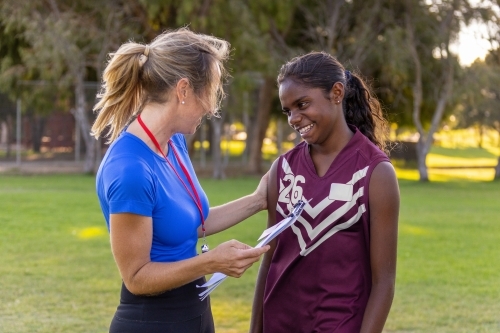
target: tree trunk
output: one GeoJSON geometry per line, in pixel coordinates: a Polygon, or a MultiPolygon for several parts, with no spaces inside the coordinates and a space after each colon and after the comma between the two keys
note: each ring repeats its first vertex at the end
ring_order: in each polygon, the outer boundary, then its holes
{"type": "Polygon", "coordinates": [[[429,149],[426,149],[427,144],[426,143],[422,137],[420,137],[418,142],[417,143],[416,147],[417,153],[417,163],[419,174],[419,178],[420,182],[428,182],[429,180],[428,173],[428,169],[426,165],[426,158],[428,150],[429,149]]]}
{"type": "Polygon", "coordinates": [[[195,147],[194,145],[196,140],[198,136],[198,129],[194,134],[190,135],[184,135],[185,139],[186,139],[186,143],[188,151],[188,153],[191,159],[192,159],[195,151],[195,147]]]}
{"type": "Polygon", "coordinates": [[[256,109],[256,120],[251,129],[252,132],[249,150],[249,158],[247,166],[247,172],[251,174],[259,174],[263,171],[261,170],[262,154],[262,147],[268,125],[269,125],[272,100],[276,87],[274,78],[266,77],[261,85],[259,89],[258,103],[256,109]]]}
{"type": "Polygon", "coordinates": [[[249,101],[250,99],[254,100],[258,100],[258,93],[253,91],[250,93],[245,91],[244,100],[243,117],[243,121],[245,129],[247,136],[245,142],[245,148],[243,154],[242,160],[242,164],[246,167],[248,163],[250,152],[250,147],[252,146],[253,138],[253,133],[254,133],[253,129],[256,122],[256,116],[254,110],[256,110],[256,106],[255,108],[248,107],[251,103],[249,101]]]}
{"type": "Polygon", "coordinates": [[[6,121],[7,127],[7,142],[6,157],[8,158],[10,157],[12,152],[11,147],[12,141],[13,143],[15,139],[14,134],[15,132],[14,127],[13,120],[11,115],[7,115],[6,121]]]}
{"type": "Polygon", "coordinates": [[[223,121],[223,117],[219,118],[212,118],[212,137],[211,148],[212,152],[213,172],[213,179],[224,179],[225,175],[222,161],[221,150],[221,140],[223,121]]]}
{"type": "MultiPolygon", "coordinates": [[[[499,181],[500,181],[500,155],[498,159],[497,166],[495,167],[495,171],[494,180],[499,181]]],[[[500,127],[497,126],[497,130],[499,135],[499,146],[500,144],[500,127]]]]}
{"type": "Polygon", "coordinates": [[[478,129],[478,147],[482,149],[483,147],[483,135],[484,129],[482,124],[479,124],[478,129]]]}
{"type": "Polygon", "coordinates": [[[95,147],[96,140],[93,139],[90,134],[90,123],[87,114],[87,105],[85,97],[83,74],[77,74],[75,78],[75,96],[76,104],[74,109],[73,114],[75,118],[76,124],[80,128],[85,146],[86,154],[84,164],[84,173],[90,173],[94,172],[96,160],[95,157],[96,148],[95,147]]]}
{"type": "Polygon", "coordinates": [[[500,181],[500,156],[498,159],[497,165],[495,169],[495,173],[494,180],[500,181]]]}
{"type": "Polygon", "coordinates": [[[283,122],[281,118],[279,118],[275,121],[277,122],[277,127],[276,142],[278,155],[281,155],[283,152],[283,122]]]}
{"type": "Polygon", "coordinates": [[[42,139],[44,128],[45,128],[46,118],[45,116],[38,115],[34,114],[36,115],[33,115],[32,124],[32,139],[33,151],[36,153],[40,153],[41,149],[42,139]]]}
{"type": "MultiPolygon", "coordinates": [[[[451,95],[453,86],[454,66],[452,62],[452,58],[448,56],[442,60],[442,69],[443,87],[439,94],[434,113],[431,122],[431,126],[426,134],[420,118],[421,114],[421,107],[423,99],[422,78],[422,69],[420,57],[417,50],[413,27],[409,15],[406,18],[406,30],[408,37],[409,50],[415,66],[415,81],[412,88],[414,101],[412,118],[415,125],[420,135],[417,145],[417,160],[420,177],[420,181],[425,182],[429,181],[426,163],[426,157],[429,151],[433,141],[433,135],[437,130],[442,119],[446,105],[451,95]]],[[[448,47],[449,39],[446,44],[446,49],[449,55],[448,47]]]]}
{"type": "Polygon", "coordinates": [[[102,139],[100,136],[95,143],[94,141],[95,149],[95,154],[94,171],[93,169],[94,174],[97,174],[99,168],[103,157],[102,144],[102,139]]]}
{"type": "Polygon", "coordinates": [[[200,166],[202,169],[206,168],[206,150],[204,146],[204,142],[206,141],[207,133],[207,129],[208,125],[204,123],[202,123],[200,130],[199,128],[200,136],[200,166]]]}

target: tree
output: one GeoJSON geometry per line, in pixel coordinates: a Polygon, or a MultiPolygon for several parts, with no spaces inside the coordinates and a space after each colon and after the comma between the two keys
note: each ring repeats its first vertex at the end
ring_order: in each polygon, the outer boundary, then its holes
{"type": "MultiPolygon", "coordinates": [[[[463,80],[457,89],[460,89],[460,94],[461,102],[457,111],[458,119],[458,126],[465,128],[475,126],[481,128],[491,128],[496,130],[496,125],[500,120],[500,73],[498,66],[491,63],[489,57],[488,61],[476,61],[469,67],[465,69],[463,80]]],[[[479,145],[481,148],[481,141],[479,145]]]]}
{"type": "MultiPolygon", "coordinates": [[[[335,56],[346,68],[363,76],[372,86],[374,92],[383,106],[384,112],[389,121],[397,123],[399,127],[413,127],[411,115],[411,104],[412,94],[409,83],[413,66],[406,48],[401,46],[406,44],[404,21],[404,13],[406,9],[403,2],[395,0],[348,1],[322,0],[314,0],[300,6],[299,15],[295,20],[298,26],[294,28],[300,38],[302,48],[307,51],[314,50],[322,50],[335,56]]],[[[428,118],[428,113],[423,111],[424,121],[428,118]]]]}
{"type": "MultiPolygon", "coordinates": [[[[491,46],[489,54],[486,58],[486,63],[497,75],[500,71],[500,0],[493,0],[489,1],[486,1],[487,5],[481,9],[481,17],[488,27],[488,35],[487,37],[491,46]]],[[[496,86],[494,82],[490,87],[495,88],[494,92],[490,90],[488,95],[492,98],[488,100],[493,104],[490,110],[494,110],[494,114],[492,118],[494,119],[494,126],[500,135],[500,95],[498,90],[499,82],[497,81],[496,86]]],[[[494,180],[500,180],[500,157],[499,155],[497,165],[495,169],[495,173],[494,180]]],[[[499,80],[497,76],[495,80],[499,80]]]]}
{"type": "MultiPolygon", "coordinates": [[[[291,49],[286,39],[294,22],[293,18],[300,0],[277,1],[259,0],[250,1],[210,0],[201,1],[187,0],[181,2],[173,0],[167,1],[154,0],[152,1],[142,1],[148,13],[153,26],[157,29],[170,28],[187,25],[194,31],[208,33],[227,40],[231,43],[234,51],[229,67],[233,69],[231,74],[234,78],[233,82],[238,81],[245,81],[250,84],[237,86],[243,90],[232,89],[233,93],[243,95],[243,91],[258,90],[258,96],[253,104],[251,119],[255,119],[248,129],[247,148],[249,157],[246,169],[248,173],[260,173],[262,161],[262,145],[269,122],[273,99],[277,91],[275,81],[278,68],[292,54],[291,49]]],[[[213,127],[222,125],[222,121],[214,120],[210,123],[213,127]]],[[[213,149],[219,149],[212,143],[212,152],[216,157],[220,155],[213,149]]],[[[222,163],[221,159],[217,158],[214,168],[222,163]]],[[[242,104],[233,110],[240,110],[245,109],[242,104]]],[[[243,103],[244,98],[237,98],[236,101],[243,103]]],[[[214,172],[217,176],[221,172],[214,172]]],[[[222,132],[216,129],[215,133],[222,132]]]]}
{"type": "Polygon", "coordinates": [[[81,130],[86,148],[86,155],[84,167],[85,172],[91,172],[95,170],[98,161],[95,156],[96,148],[95,140],[90,136],[89,103],[85,96],[85,80],[99,78],[107,53],[134,34],[134,19],[128,19],[135,16],[137,8],[133,2],[123,1],[89,1],[49,0],[41,2],[30,2],[26,3],[13,0],[6,0],[1,3],[1,19],[8,27],[21,32],[22,39],[27,44],[21,48],[21,64],[16,67],[17,71],[12,70],[13,76],[19,79],[30,79],[34,77],[55,85],[57,91],[66,94],[72,93],[74,97],[74,106],[72,110],[77,125],[81,130]]]}
{"type": "Polygon", "coordinates": [[[420,181],[425,182],[429,181],[426,163],[426,158],[433,141],[433,136],[441,122],[446,107],[452,95],[455,74],[458,67],[458,60],[450,51],[450,44],[457,38],[461,22],[467,23],[473,12],[468,1],[458,0],[430,2],[428,6],[411,0],[406,0],[405,25],[408,49],[414,65],[414,70],[412,91],[413,97],[413,110],[412,114],[413,122],[419,134],[417,145],[417,161],[420,181]],[[422,83],[425,75],[433,78],[433,92],[427,92],[434,108],[429,126],[426,131],[421,115],[426,91],[422,83]],[[423,38],[430,39],[433,43],[423,43],[423,38]]]}

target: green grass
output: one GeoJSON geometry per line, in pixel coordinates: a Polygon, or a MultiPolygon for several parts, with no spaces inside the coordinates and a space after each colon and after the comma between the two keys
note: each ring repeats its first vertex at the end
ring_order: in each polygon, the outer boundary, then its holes
{"type": "Polygon", "coordinates": [[[500,224],[498,202],[500,195],[500,184],[492,182],[456,182],[423,184],[405,181],[400,182],[402,202],[401,206],[396,297],[387,328],[390,332],[500,332],[500,224]]]}
{"type": "MultiPolygon", "coordinates": [[[[70,175],[28,176],[0,176],[0,300],[0,332],[16,333],[25,332],[106,332],[119,298],[120,278],[112,257],[107,234],[94,190],[94,178],[90,176],[70,175]]],[[[400,179],[401,205],[396,296],[386,327],[386,332],[436,332],[440,333],[473,332],[500,332],[500,227],[499,210],[500,186],[498,182],[465,181],[435,182],[426,184],[400,179]]],[[[241,279],[227,279],[212,295],[212,305],[217,331],[222,333],[245,332],[248,328],[253,291],[258,265],[254,265],[241,279]]],[[[241,178],[222,181],[202,179],[202,184],[213,206],[252,192],[258,183],[258,178],[241,178]]],[[[262,212],[243,223],[220,234],[209,237],[208,243],[212,247],[233,237],[253,246],[265,225],[266,213],[262,212]]]]}

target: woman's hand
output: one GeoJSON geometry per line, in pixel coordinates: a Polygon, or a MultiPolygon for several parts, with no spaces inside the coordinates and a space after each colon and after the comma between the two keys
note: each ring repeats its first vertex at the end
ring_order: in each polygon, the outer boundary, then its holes
{"type": "Polygon", "coordinates": [[[238,278],[242,276],[245,271],[255,262],[257,262],[262,254],[268,251],[270,247],[267,245],[261,248],[253,248],[250,246],[235,240],[231,240],[221,244],[212,250],[202,255],[203,256],[210,256],[209,262],[211,271],[220,272],[229,276],[238,278]]]}

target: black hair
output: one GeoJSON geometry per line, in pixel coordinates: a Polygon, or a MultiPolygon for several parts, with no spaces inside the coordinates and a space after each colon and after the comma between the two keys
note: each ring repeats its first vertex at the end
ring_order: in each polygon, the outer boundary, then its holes
{"type": "Polygon", "coordinates": [[[344,66],[335,58],[329,54],[324,52],[312,52],[292,59],[281,67],[277,80],[279,85],[286,79],[291,79],[310,88],[319,88],[323,90],[327,99],[333,86],[337,82],[341,82],[345,88],[343,103],[344,116],[347,123],[356,126],[366,137],[383,151],[388,154],[387,142],[389,125],[383,115],[382,109],[379,102],[371,92],[369,85],[358,75],[345,70],[344,66]]]}

